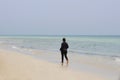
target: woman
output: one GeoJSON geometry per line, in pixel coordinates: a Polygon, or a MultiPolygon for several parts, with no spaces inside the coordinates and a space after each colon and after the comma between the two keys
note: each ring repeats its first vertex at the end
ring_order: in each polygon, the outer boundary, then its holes
{"type": "Polygon", "coordinates": [[[67,50],[69,47],[68,43],[67,43],[65,38],[63,38],[63,42],[61,44],[61,49],[60,47],[61,55],[61,62],[63,66],[64,60],[64,56],[67,62],[68,65],[68,63],[67,50]]]}

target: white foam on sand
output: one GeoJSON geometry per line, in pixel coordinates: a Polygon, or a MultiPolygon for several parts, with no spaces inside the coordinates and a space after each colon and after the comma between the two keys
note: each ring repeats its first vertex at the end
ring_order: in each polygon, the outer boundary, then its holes
{"type": "Polygon", "coordinates": [[[13,45],[12,48],[15,49],[19,49],[19,48],[13,45]]]}
{"type": "Polygon", "coordinates": [[[114,59],[116,60],[115,61],[120,64],[120,58],[118,57],[114,59]]]}

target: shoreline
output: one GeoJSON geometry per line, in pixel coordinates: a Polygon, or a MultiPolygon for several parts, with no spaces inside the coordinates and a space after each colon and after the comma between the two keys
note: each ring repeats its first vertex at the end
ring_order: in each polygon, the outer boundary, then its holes
{"type": "MultiPolygon", "coordinates": [[[[24,54],[23,53],[21,54],[20,52],[12,51],[7,50],[7,51],[4,49],[0,49],[0,65],[1,63],[0,72],[1,72],[0,75],[0,79],[3,80],[14,80],[12,79],[19,80],[49,80],[47,79],[52,80],[67,80],[65,79],[74,80],[79,80],[77,79],[86,80],[90,79],[93,80],[116,80],[114,79],[118,80],[117,77],[115,77],[113,76],[101,74],[101,72],[104,73],[101,71],[100,73],[99,71],[95,72],[97,71],[92,71],[92,70],[96,68],[95,67],[94,67],[90,68],[89,64],[85,62],[80,62],[80,65],[83,67],[80,67],[79,71],[72,69],[71,66],[74,61],[73,62],[71,61],[69,66],[67,67],[61,67],[61,65],[59,64],[54,63],[38,58],[36,58],[30,55],[24,54]],[[84,67],[85,64],[88,67],[84,67]],[[40,75],[43,75],[41,78],[40,75]],[[108,76],[109,76],[111,77],[109,78],[108,76]],[[56,76],[55,78],[53,77],[56,76]],[[89,69],[93,69],[91,70],[89,69]],[[52,71],[52,75],[51,73],[52,71]],[[63,75],[64,74],[66,75],[63,75]],[[46,77],[47,76],[49,77],[46,77]],[[89,77],[86,77],[87,76],[89,77]]],[[[96,67],[98,67],[99,70],[99,68],[97,65],[96,67]]],[[[83,60],[85,58],[84,56],[83,60]]],[[[48,56],[47,53],[46,55],[48,56]]],[[[79,67],[78,65],[77,67],[79,67]]]]}

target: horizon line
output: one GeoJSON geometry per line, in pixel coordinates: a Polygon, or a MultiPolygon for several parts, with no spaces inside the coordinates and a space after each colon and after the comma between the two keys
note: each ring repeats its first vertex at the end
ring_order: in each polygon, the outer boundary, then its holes
{"type": "Polygon", "coordinates": [[[116,34],[110,35],[46,35],[48,34],[44,35],[31,35],[33,34],[30,35],[26,34],[28,35],[22,34],[24,35],[17,34],[19,35],[9,35],[5,34],[7,35],[0,35],[1,36],[120,36],[120,35],[114,35],[116,34]]]}

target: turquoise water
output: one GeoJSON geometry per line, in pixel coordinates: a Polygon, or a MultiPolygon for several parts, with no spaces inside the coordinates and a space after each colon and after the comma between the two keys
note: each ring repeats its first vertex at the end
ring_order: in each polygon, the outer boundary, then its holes
{"type": "Polygon", "coordinates": [[[66,38],[70,48],[69,49],[69,53],[73,54],[73,53],[89,55],[94,55],[109,56],[120,57],[120,36],[0,36],[0,47],[4,47],[2,46],[9,48],[9,47],[15,49],[33,49],[47,51],[55,52],[59,52],[60,44],[61,46],[62,38],[64,37],[66,38]]]}

